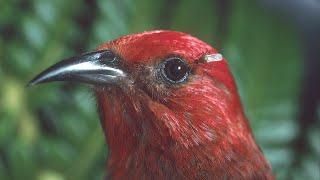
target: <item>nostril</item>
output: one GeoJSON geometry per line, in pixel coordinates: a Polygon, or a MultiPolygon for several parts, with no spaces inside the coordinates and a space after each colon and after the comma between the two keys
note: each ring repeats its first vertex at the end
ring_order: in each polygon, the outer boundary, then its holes
{"type": "Polygon", "coordinates": [[[101,53],[99,59],[102,60],[108,59],[110,61],[108,62],[113,61],[117,59],[117,57],[112,51],[108,50],[105,51],[101,53]]]}
{"type": "Polygon", "coordinates": [[[111,61],[111,63],[117,61],[118,59],[118,57],[112,52],[113,51],[107,50],[102,52],[98,55],[100,55],[98,59],[102,62],[106,62],[110,63],[111,61]]]}

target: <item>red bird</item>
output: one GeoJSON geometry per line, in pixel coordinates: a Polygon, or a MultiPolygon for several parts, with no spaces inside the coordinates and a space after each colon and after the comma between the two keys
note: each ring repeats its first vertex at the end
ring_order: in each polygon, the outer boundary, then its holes
{"type": "Polygon", "coordinates": [[[246,117],[244,113],[233,77],[229,70],[227,62],[214,48],[200,40],[185,33],[170,31],[151,31],[142,33],[124,36],[101,45],[96,51],[67,59],[60,62],[47,69],[32,80],[29,85],[55,81],[73,81],[91,84],[95,92],[102,125],[109,150],[109,157],[107,163],[108,177],[112,179],[274,179],[270,166],[256,143],[246,117]]]}

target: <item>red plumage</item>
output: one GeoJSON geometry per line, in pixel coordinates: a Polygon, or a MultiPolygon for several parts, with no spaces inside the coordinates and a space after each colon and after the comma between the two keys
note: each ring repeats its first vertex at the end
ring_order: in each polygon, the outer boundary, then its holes
{"type": "Polygon", "coordinates": [[[152,31],[138,34],[128,35],[102,45],[95,51],[61,61],[41,73],[28,84],[31,85],[54,81],[71,81],[87,83],[94,85],[100,117],[109,150],[107,165],[108,178],[117,179],[273,179],[271,168],[255,141],[242,107],[234,80],[229,70],[227,62],[217,51],[207,44],[185,33],[169,31],[152,31]]]}
{"type": "Polygon", "coordinates": [[[200,59],[207,54],[218,53],[212,47],[196,38],[184,33],[169,31],[152,31],[138,34],[128,35],[102,45],[98,49],[111,49],[123,59],[125,66],[132,75],[131,82],[124,86],[117,86],[96,88],[97,100],[102,123],[109,150],[109,156],[107,166],[107,171],[112,179],[273,179],[271,169],[254,139],[242,107],[233,78],[229,70],[226,60],[203,63],[200,59]],[[186,60],[192,69],[192,73],[185,84],[174,85],[166,85],[156,82],[153,70],[157,64],[170,55],[177,55],[186,60]]]}

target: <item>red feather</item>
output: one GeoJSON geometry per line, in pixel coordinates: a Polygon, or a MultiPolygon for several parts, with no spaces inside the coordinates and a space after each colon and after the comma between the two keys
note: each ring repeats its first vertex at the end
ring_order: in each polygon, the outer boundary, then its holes
{"type": "Polygon", "coordinates": [[[101,119],[109,150],[109,156],[107,166],[107,172],[112,179],[273,179],[271,169],[254,139],[242,107],[235,83],[231,74],[226,60],[205,63],[200,60],[206,54],[218,53],[217,51],[207,44],[185,33],[169,31],[152,31],[138,34],[128,35],[102,45],[98,49],[111,49],[121,57],[129,71],[133,74],[132,79],[133,83],[124,87],[108,87],[96,89],[97,98],[101,119]],[[185,84],[174,86],[167,86],[155,82],[153,75],[149,73],[155,65],[165,58],[173,54],[181,57],[187,61],[192,69],[192,75],[185,84]]]}

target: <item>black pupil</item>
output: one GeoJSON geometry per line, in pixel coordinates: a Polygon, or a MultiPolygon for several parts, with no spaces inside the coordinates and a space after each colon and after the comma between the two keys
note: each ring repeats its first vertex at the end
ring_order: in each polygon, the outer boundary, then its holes
{"type": "Polygon", "coordinates": [[[177,58],[174,58],[167,60],[164,65],[164,72],[166,77],[171,81],[176,82],[180,82],[184,80],[187,76],[188,75],[189,69],[186,63],[181,60],[182,59],[177,58]]]}

